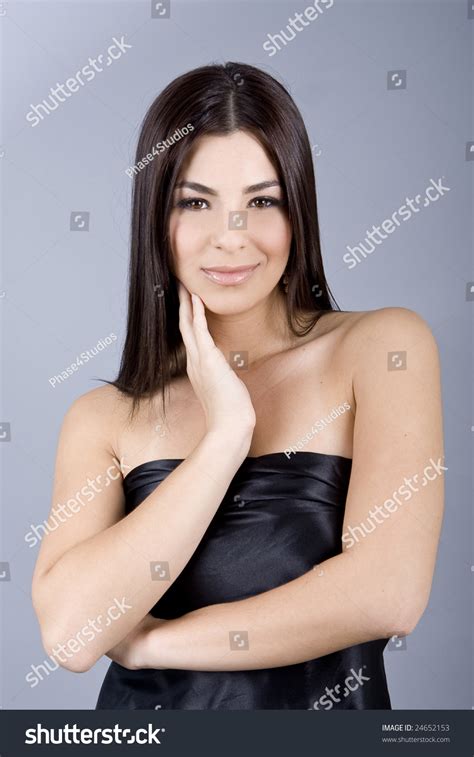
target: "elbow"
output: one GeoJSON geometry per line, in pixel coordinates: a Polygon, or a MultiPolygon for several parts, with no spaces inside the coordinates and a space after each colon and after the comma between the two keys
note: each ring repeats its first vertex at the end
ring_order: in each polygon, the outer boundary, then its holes
{"type": "Polygon", "coordinates": [[[403,624],[402,625],[403,631],[403,635],[407,636],[413,632],[417,626],[423,615],[426,608],[426,604],[422,607],[417,603],[412,606],[408,611],[403,624]]]}
{"type": "Polygon", "coordinates": [[[53,625],[50,620],[53,612],[45,600],[44,587],[35,583],[33,587],[32,597],[33,605],[39,624],[43,648],[53,663],[71,672],[81,673],[89,671],[101,656],[96,656],[93,648],[79,642],[79,635],[67,638],[64,634],[58,635],[58,629],[68,628],[68,624],[61,619],[53,625]]]}
{"type": "Polygon", "coordinates": [[[48,655],[48,657],[64,669],[76,673],[83,673],[89,671],[97,661],[87,648],[81,648],[79,644],[75,645],[71,644],[71,639],[66,643],[58,639],[56,635],[52,634],[46,629],[41,633],[43,647],[48,655]]]}
{"type": "Polygon", "coordinates": [[[382,622],[382,630],[383,638],[390,638],[394,636],[403,637],[407,636],[414,631],[422,617],[426,608],[428,602],[428,598],[414,597],[401,592],[390,602],[390,608],[386,609],[385,616],[382,622]]]}
{"type": "Polygon", "coordinates": [[[414,631],[421,617],[421,615],[417,613],[413,613],[405,611],[402,616],[399,616],[393,619],[391,623],[385,628],[384,638],[401,637],[406,637],[414,631]]]}
{"type": "Polygon", "coordinates": [[[53,625],[36,606],[35,608],[40,628],[42,645],[49,658],[55,666],[59,666],[71,672],[80,673],[86,672],[92,668],[99,658],[96,654],[95,649],[91,647],[79,642],[79,636],[68,636],[60,632],[68,625],[63,625],[62,621],[53,625]]]}
{"type": "Polygon", "coordinates": [[[96,661],[85,660],[84,658],[78,658],[77,660],[63,664],[63,667],[67,670],[71,672],[78,673],[84,673],[89,671],[94,665],[96,661]]]}
{"type": "Polygon", "coordinates": [[[65,661],[60,663],[61,667],[70,672],[77,673],[84,673],[89,671],[93,666],[94,662],[80,656],[75,656],[65,661]]]}

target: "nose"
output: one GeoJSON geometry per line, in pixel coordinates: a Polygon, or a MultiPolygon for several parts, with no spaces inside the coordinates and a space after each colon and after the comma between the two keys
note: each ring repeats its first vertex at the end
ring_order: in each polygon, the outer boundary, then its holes
{"type": "Polygon", "coordinates": [[[247,246],[247,211],[232,211],[225,214],[220,221],[220,226],[213,231],[211,239],[212,246],[218,249],[234,250],[243,249],[247,246]]]}

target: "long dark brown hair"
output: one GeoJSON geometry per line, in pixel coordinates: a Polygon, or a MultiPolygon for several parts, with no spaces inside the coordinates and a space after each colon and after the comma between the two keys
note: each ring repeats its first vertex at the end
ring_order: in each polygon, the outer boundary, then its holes
{"type": "Polygon", "coordinates": [[[166,390],[172,379],[186,373],[186,355],[178,325],[179,302],[176,279],[172,272],[172,258],[169,234],[169,222],[174,189],[184,162],[196,139],[206,135],[224,135],[243,129],[259,141],[277,171],[287,202],[288,217],[292,228],[292,241],[286,270],[288,285],[286,297],[288,324],[294,335],[303,336],[314,326],[323,311],[339,309],[326,281],[321,254],[314,170],[311,149],[303,119],[289,93],[275,78],[253,66],[242,63],[229,62],[199,67],[173,80],[152,103],[142,123],[136,153],[136,167],[141,160],[142,169],[134,171],[132,197],[131,246],[127,331],[118,376],[111,384],[133,399],[132,416],[142,400],[161,392],[164,413],[166,390]],[[156,146],[165,140],[167,149],[157,154],[156,146]]]}

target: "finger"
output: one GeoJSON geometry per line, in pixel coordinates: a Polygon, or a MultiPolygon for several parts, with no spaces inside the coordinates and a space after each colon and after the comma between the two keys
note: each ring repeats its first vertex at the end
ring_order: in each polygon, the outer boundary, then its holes
{"type": "Polygon", "coordinates": [[[199,355],[204,357],[212,352],[213,356],[218,359],[214,366],[214,371],[212,381],[204,392],[207,395],[212,395],[220,381],[227,377],[229,373],[232,369],[226,360],[223,354],[214,341],[208,329],[204,305],[199,296],[193,293],[191,297],[193,305],[194,316],[193,323],[195,336],[199,351],[199,355]]]}
{"type": "Polygon", "coordinates": [[[216,347],[214,340],[209,332],[206,318],[204,305],[199,296],[193,293],[191,296],[193,309],[193,329],[196,343],[198,348],[201,353],[204,353],[216,347]]]}
{"type": "Polygon", "coordinates": [[[198,350],[193,329],[192,320],[192,307],[190,295],[186,288],[178,281],[178,291],[180,303],[179,312],[179,327],[188,356],[194,360],[198,358],[198,350]]]}

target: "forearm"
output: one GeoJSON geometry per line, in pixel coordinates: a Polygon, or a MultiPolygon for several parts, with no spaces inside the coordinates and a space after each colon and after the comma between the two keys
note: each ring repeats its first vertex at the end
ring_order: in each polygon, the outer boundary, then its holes
{"type": "Polygon", "coordinates": [[[238,670],[268,668],[294,664],[326,655],[346,647],[403,632],[393,619],[398,613],[387,614],[383,586],[369,577],[370,567],[362,557],[344,553],[322,563],[301,577],[262,594],[239,601],[208,606],[166,623],[148,634],[142,649],[142,667],[152,667],[198,670],[238,670]]]}
{"type": "Polygon", "coordinates": [[[132,512],[114,525],[72,548],[38,579],[35,604],[48,648],[77,637],[89,622],[95,619],[95,633],[88,631],[89,639],[71,663],[81,669],[95,661],[129,632],[161,597],[182,571],[200,542],[246,452],[243,435],[235,434],[233,439],[208,433],[185,461],[181,464],[132,512]],[[125,600],[127,610],[107,624],[106,611],[116,600],[125,600]],[[168,563],[169,580],[152,580],[151,565],[155,563],[168,563]]]}

